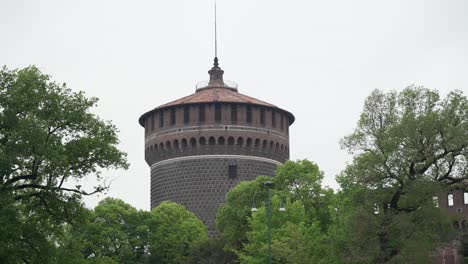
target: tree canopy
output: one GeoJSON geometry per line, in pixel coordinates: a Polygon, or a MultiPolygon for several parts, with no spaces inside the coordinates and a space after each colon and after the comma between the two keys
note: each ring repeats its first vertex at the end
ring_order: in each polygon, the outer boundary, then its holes
{"type": "Polygon", "coordinates": [[[354,155],[354,159],[337,179],[341,186],[341,208],[337,213],[343,225],[343,234],[349,235],[346,243],[349,247],[348,258],[361,261],[383,263],[387,262],[416,261],[411,255],[418,251],[417,261],[423,263],[431,250],[440,242],[444,240],[448,224],[447,215],[433,205],[433,197],[439,195],[449,186],[467,179],[468,137],[468,103],[466,97],[459,91],[450,92],[445,99],[441,99],[437,91],[421,87],[411,86],[398,93],[375,91],[367,98],[360,119],[354,132],[342,140],[342,146],[354,155]],[[364,221],[368,224],[361,228],[358,223],[364,221]]]}
{"type": "Polygon", "coordinates": [[[315,163],[307,160],[296,161],[288,161],[278,167],[273,178],[261,176],[252,181],[241,182],[227,193],[225,203],[219,208],[216,220],[217,227],[221,236],[226,240],[226,248],[237,253],[242,263],[266,263],[266,224],[265,205],[267,195],[264,183],[271,180],[274,184],[271,190],[274,195],[273,200],[272,219],[273,233],[273,249],[277,251],[275,260],[288,259],[301,259],[305,261],[312,261],[323,252],[318,248],[308,247],[324,237],[315,235],[312,240],[309,234],[324,234],[328,227],[330,218],[329,207],[332,200],[333,190],[321,187],[323,174],[315,163]],[[286,204],[286,212],[277,212],[281,202],[286,204]],[[291,248],[293,244],[303,246],[301,251],[291,248]],[[254,214],[251,210],[253,206],[259,210],[254,214]],[[300,238],[302,242],[294,240],[300,238]]]}
{"type": "Polygon", "coordinates": [[[59,84],[50,80],[50,76],[42,73],[36,67],[32,66],[19,70],[9,70],[4,66],[0,71],[0,194],[1,226],[9,231],[1,232],[0,239],[0,262],[13,263],[19,259],[26,263],[47,263],[55,255],[51,253],[55,247],[53,240],[63,235],[62,224],[76,220],[82,211],[81,196],[103,191],[107,187],[102,184],[91,190],[84,190],[78,182],[86,175],[100,176],[100,169],[115,168],[127,168],[126,154],[118,149],[117,128],[109,122],[102,120],[90,111],[97,104],[97,98],[88,98],[81,92],[73,92],[64,84],[59,84]]]}

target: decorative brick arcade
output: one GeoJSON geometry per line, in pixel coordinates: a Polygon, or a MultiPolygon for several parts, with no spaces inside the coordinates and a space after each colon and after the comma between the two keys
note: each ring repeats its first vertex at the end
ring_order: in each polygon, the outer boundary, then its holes
{"type": "Polygon", "coordinates": [[[195,93],[148,111],[139,118],[139,122],[145,129],[145,159],[151,169],[151,208],[156,207],[160,202],[168,200],[184,205],[193,212],[206,224],[211,235],[215,233],[214,220],[218,206],[224,201],[226,193],[239,182],[254,179],[259,175],[273,176],[275,168],[289,158],[289,127],[294,121],[294,116],[289,112],[273,105],[239,93],[235,84],[229,84],[223,80],[223,70],[219,67],[217,57],[212,68],[209,72],[211,80],[198,86],[195,93]]]}

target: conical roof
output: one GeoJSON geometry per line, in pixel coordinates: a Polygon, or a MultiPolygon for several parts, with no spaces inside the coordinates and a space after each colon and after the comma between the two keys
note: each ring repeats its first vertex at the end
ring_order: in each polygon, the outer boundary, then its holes
{"type": "Polygon", "coordinates": [[[141,116],[139,122],[143,127],[145,116],[154,111],[164,108],[182,105],[190,104],[213,103],[230,103],[249,104],[274,108],[283,111],[289,115],[291,125],[294,121],[294,116],[289,112],[274,105],[240,93],[239,93],[236,86],[226,84],[223,79],[224,71],[219,66],[217,57],[214,58],[214,65],[209,72],[210,80],[200,87],[197,87],[196,92],[192,94],[159,106],[141,116]]]}

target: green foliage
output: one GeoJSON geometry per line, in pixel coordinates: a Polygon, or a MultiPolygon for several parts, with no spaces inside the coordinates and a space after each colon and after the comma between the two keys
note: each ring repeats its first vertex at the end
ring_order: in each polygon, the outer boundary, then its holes
{"type": "MultiPolygon", "coordinates": [[[[307,264],[308,263],[330,263],[322,258],[326,255],[324,242],[325,236],[320,227],[317,221],[308,221],[306,216],[305,207],[301,200],[297,200],[294,202],[288,202],[284,205],[287,209],[283,212],[279,211],[282,201],[278,196],[272,197],[271,220],[272,256],[275,263],[307,264]]],[[[241,263],[246,263],[250,264],[259,263],[268,263],[267,219],[267,211],[265,207],[261,207],[252,216],[249,220],[249,230],[247,234],[248,241],[239,255],[241,263]]]]}
{"type": "Polygon", "coordinates": [[[341,252],[341,262],[364,263],[427,263],[427,256],[439,243],[450,238],[450,220],[444,212],[433,206],[432,197],[441,194],[447,186],[465,180],[468,176],[468,100],[458,91],[449,93],[445,99],[441,100],[438,93],[425,88],[411,86],[399,93],[393,92],[386,93],[376,90],[367,99],[357,127],[353,133],[342,140],[342,146],[354,155],[354,160],[337,178],[342,190],[337,196],[336,210],[333,217],[335,224],[330,231],[332,244],[335,248],[335,252],[341,252]]]}
{"type": "Polygon", "coordinates": [[[90,213],[88,217],[88,221],[84,227],[75,231],[75,236],[71,238],[72,242],[76,239],[82,241],[80,250],[86,259],[94,258],[107,257],[114,259],[117,263],[143,263],[147,256],[147,248],[149,247],[150,223],[152,216],[149,212],[139,211],[121,200],[112,198],[106,198],[99,203],[90,213]]]}
{"type": "Polygon", "coordinates": [[[98,177],[101,168],[127,168],[126,154],[117,149],[118,140],[116,128],[111,124],[98,118],[90,109],[98,103],[96,98],[86,98],[82,92],[74,93],[64,84],[60,85],[51,81],[49,76],[42,73],[34,67],[11,71],[5,67],[0,70],[0,223],[2,230],[0,237],[0,263],[53,263],[57,259],[56,244],[64,237],[66,223],[73,225],[78,224],[82,213],[81,196],[103,191],[107,186],[99,185],[90,191],[84,190],[78,185],[72,186],[72,182],[76,183],[86,175],[92,174],[98,177]]]}
{"type": "Polygon", "coordinates": [[[192,247],[192,251],[187,262],[189,264],[216,264],[220,263],[227,264],[232,264],[237,263],[237,257],[234,253],[225,251],[224,248],[225,242],[220,238],[212,238],[208,240],[197,244],[192,247]]]}
{"type": "Polygon", "coordinates": [[[150,258],[153,263],[185,263],[188,259],[188,257],[192,250],[193,245],[206,241],[208,238],[207,230],[203,223],[192,213],[184,207],[173,202],[163,202],[152,210],[153,218],[151,222],[152,231],[150,235],[150,258]]]}
{"type": "Polygon", "coordinates": [[[330,216],[329,207],[333,198],[333,190],[321,188],[323,174],[315,163],[305,160],[294,162],[288,161],[283,165],[279,166],[273,178],[262,176],[257,177],[254,181],[242,182],[229,191],[226,197],[226,202],[219,208],[216,220],[217,228],[226,242],[226,249],[235,252],[240,255],[243,263],[264,263],[266,251],[266,217],[264,213],[265,203],[267,196],[264,184],[267,180],[273,182],[272,192],[276,195],[272,202],[279,208],[278,201],[288,202],[287,211],[282,214],[274,213],[272,219],[276,237],[275,242],[276,257],[288,259],[303,259],[311,261],[324,252],[322,247],[311,248],[312,244],[322,239],[330,223],[330,216]],[[251,214],[252,207],[258,208],[258,212],[251,214]],[[311,233],[321,236],[309,237],[311,233]],[[293,245],[301,246],[300,250],[293,245]],[[292,237],[299,239],[297,243],[292,237]],[[293,207],[290,211],[289,206],[293,207]]]}
{"type": "Polygon", "coordinates": [[[218,230],[222,235],[225,240],[227,247],[233,249],[240,248],[241,244],[246,241],[246,234],[248,230],[248,218],[251,214],[251,210],[253,205],[260,207],[265,201],[266,191],[262,183],[272,180],[268,177],[264,176],[259,176],[254,181],[242,182],[237,185],[228,192],[226,196],[226,202],[219,207],[216,218],[216,226],[218,230]]]}

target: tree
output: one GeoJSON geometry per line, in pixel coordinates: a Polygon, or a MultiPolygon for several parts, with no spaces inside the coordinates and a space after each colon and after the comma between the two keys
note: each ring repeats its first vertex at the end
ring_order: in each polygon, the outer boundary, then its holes
{"type": "Polygon", "coordinates": [[[441,100],[438,92],[421,87],[411,86],[399,93],[395,92],[385,93],[376,89],[366,100],[363,111],[354,132],[342,140],[342,146],[354,155],[354,160],[337,179],[342,187],[343,206],[348,208],[339,208],[337,213],[343,222],[349,246],[349,257],[361,262],[365,261],[375,263],[411,261],[411,255],[417,252],[427,256],[437,243],[443,240],[447,222],[438,208],[434,208],[432,198],[437,195],[449,185],[463,181],[468,178],[468,103],[466,97],[459,91],[450,92],[445,99],[441,100]],[[367,223],[365,228],[359,228],[363,220],[367,223]]]}
{"type": "Polygon", "coordinates": [[[237,256],[232,252],[224,250],[225,243],[222,238],[216,237],[210,239],[194,245],[188,260],[186,264],[216,264],[220,263],[227,264],[232,264],[237,263],[237,256]]]}
{"type": "MultiPolygon", "coordinates": [[[[326,257],[326,249],[325,239],[326,235],[321,229],[318,221],[307,219],[305,207],[301,200],[285,203],[286,211],[282,212],[279,209],[283,201],[276,195],[272,197],[271,222],[272,255],[274,263],[289,263],[293,264],[322,263],[329,263],[326,257]]],[[[249,230],[247,233],[247,241],[239,255],[240,263],[253,264],[268,263],[267,216],[266,207],[263,206],[249,218],[249,230]]]]}
{"type": "Polygon", "coordinates": [[[119,199],[111,198],[107,198],[99,202],[100,203],[92,210],[91,210],[83,227],[73,230],[73,234],[67,242],[71,244],[76,241],[80,241],[80,251],[85,259],[93,259],[107,257],[112,259],[119,263],[143,263],[146,261],[148,254],[150,230],[150,224],[153,217],[150,212],[140,211],[119,199]]]}
{"type": "Polygon", "coordinates": [[[184,263],[186,262],[194,246],[207,240],[208,236],[207,230],[204,224],[191,212],[184,207],[173,202],[162,202],[157,207],[152,210],[153,218],[150,227],[151,231],[150,238],[150,245],[149,250],[151,263],[165,263],[169,264],[184,263]]]}
{"type": "MultiPolygon", "coordinates": [[[[321,187],[321,182],[323,178],[323,174],[319,169],[317,165],[307,160],[297,161],[298,162],[289,161],[278,167],[273,178],[262,176],[257,177],[254,181],[241,182],[228,192],[226,196],[226,202],[219,207],[216,219],[216,225],[221,236],[225,239],[226,249],[237,253],[241,252],[244,247],[251,248],[253,253],[255,247],[249,246],[257,240],[252,238],[253,234],[263,234],[256,229],[262,224],[256,224],[252,225],[249,221],[254,218],[251,210],[253,205],[260,210],[255,215],[260,216],[265,205],[266,197],[266,189],[263,184],[267,181],[273,181],[273,187],[272,192],[276,194],[278,198],[283,201],[290,201],[293,205],[296,201],[302,206],[304,215],[302,222],[297,222],[297,225],[320,227],[321,232],[325,233],[328,228],[330,219],[329,206],[333,196],[332,190],[321,187]]],[[[252,259],[260,261],[258,255],[252,259]]],[[[290,227],[291,231],[298,226],[290,227]]],[[[251,254],[247,248],[247,255],[251,254]]],[[[263,223],[265,228],[267,223],[263,223]]]]}
{"type": "Polygon", "coordinates": [[[80,200],[81,196],[104,191],[107,187],[101,184],[92,190],[83,190],[79,184],[80,179],[87,175],[93,174],[100,178],[100,168],[127,168],[126,155],[118,149],[117,129],[110,123],[102,120],[90,111],[97,103],[97,98],[86,98],[82,92],[74,93],[64,84],[60,85],[50,80],[50,76],[43,74],[36,67],[32,66],[19,70],[9,70],[4,66],[0,71],[0,196],[1,210],[5,210],[5,218],[1,218],[0,226],[16,226],[0,236],[0,244],[9,245],[0,249],[0,259],[10,259],[11,264],[20,261],[28,263],[45,263],[54,256],[53,251],[55,247],[54,240],[63,234],[62,224],[66,222],[70,223],[81,213],[82,207],[80,200]]]}

